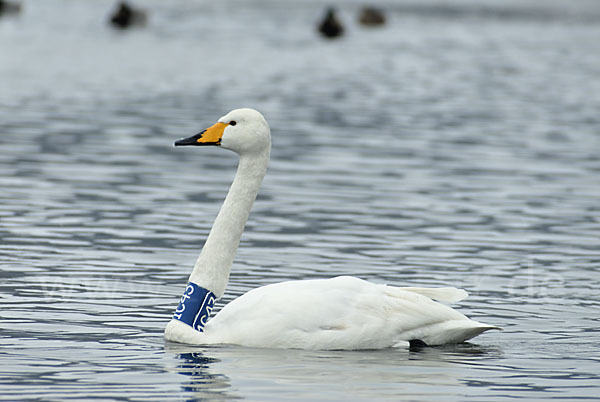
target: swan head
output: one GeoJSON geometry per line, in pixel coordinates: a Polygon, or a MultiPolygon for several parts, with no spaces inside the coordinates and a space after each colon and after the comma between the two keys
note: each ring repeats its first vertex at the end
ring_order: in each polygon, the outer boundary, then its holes
{"type": "Polygon", "coordinates": [[[214,125],[193,136],[182,139],[175,142],[174,146],[206,146],[210,145],[217,146],[231,150],[241,155],[244,154],[261,153],[270,149],[270,129],[268,124],[260,112],[249,108],[244,108],[234,110],[221,117],[214,125]]]}

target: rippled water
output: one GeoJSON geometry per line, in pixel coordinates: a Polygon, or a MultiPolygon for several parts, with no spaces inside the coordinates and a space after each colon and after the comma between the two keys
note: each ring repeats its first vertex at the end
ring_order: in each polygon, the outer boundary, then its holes
{"type": "Polygon", "coordinates": [[[254,400],[315,399],[499,400],[507,398],[548,399],[596,399],[600,390],[598,331],[600,315],[600,8],[596,2],[526,2],[386,3],[389,25],[368,31],[355,24],[358,2],[338,6],[349,33],[339,41],[322,41],[311,29],[325,7],[319,1],[197,2],[144,2],[151,11],[148,28],[117,34],[104,25],[112,1],[31,0],[19,18],[0,18],[0,195],[1,343],[0,394],[7,399],[47,399],[173,400],[246,398],[254,400]],[[164,344],[162,333],[235,171],[235,155],[216,149],[173,149],[173,140],[195,133],[229,110],[243,105],[260,109],[270,121],[274,140],[271,166],[245,232],[224,303],[253,287],[282,280],[350,274],[381,283],[423,286],[451,285],[465,288],[471,295],[456,308],[473,318],[503,327],[505,331],[484,334],[467,344],[410,351],[327,352],[253,349],[226,346],[209,348],[164,344]]]}

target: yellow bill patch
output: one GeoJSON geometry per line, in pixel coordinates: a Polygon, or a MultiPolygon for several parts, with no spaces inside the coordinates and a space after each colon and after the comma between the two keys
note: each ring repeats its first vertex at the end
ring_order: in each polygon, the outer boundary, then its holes
{"type": "Polygon", "coordinates": [[[197,139],[197,143],[204,143],[219,144],[223,135],[224,131],[228,124],[219,122],[208,128],[202,133],[201,137],[197,139]]]}

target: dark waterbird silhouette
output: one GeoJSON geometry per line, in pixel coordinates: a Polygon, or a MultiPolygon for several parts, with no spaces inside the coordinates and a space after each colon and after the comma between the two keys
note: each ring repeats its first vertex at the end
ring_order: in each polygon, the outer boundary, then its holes
{"type": "Polygon", "coordinates": [[[386,21],[386,17],[383,11],[377,8],[370,6],[366,6],[362,8],[359,14],[359,23],[364,26],[377,26],[385,24],[386,21]]]}
{"type": "Polygon", "coordinates": [[[129,28],[133,26],[141,26],[145,25],[147,17],[146,16],[146,12],[140,9],[135,8],[122,0],[119,4],[116,10],[111,16],[110,21],[113,27],[121,29],[125,29],[129,28]]]}
{"type": "Polygon", "coordinates": [[[0,0],[0,15],[5,14],[16,14],[20,13],[21,9],[21,4],[16,2],[11,2],[4,0],[0,0]]]}
{"type": "Polygon", "coordinates": [[[334,38],[342,35],[344,31],[343,27],[336,15],[335,9],[331,6],[327,11],[324,18],[318,27],[319,32],[325,37],[330,38],[334,38]]]}

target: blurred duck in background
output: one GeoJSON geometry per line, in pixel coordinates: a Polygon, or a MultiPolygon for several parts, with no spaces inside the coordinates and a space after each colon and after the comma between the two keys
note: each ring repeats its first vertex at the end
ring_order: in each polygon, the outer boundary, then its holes
{"type": "Polygon", "coordinates": [[[386,21],[386,17],[383,11],[377,8],[370,6],[366,6],[362,8],[359,14],[359,23],[364,26],[371,27],[384,25],[386,21]]]}
{"type": "Polygon", "coordinates": [[[0,0],[0,15],[9,14],[16,14],[20,13],[21,9],[21,4],[16,2],[12,2],[4,0],[0,0]]]}
{"type": "Polygon", "coordinates": [[[137,26],[144,26],[147,21],[147,15],[145,11],[132,6],[126,2],[122,1],[118,5],[116,9],[110,18],[111,25],[115,28],[121,29],[125,29],[137,26]]]}
{"type": "Polygon", "coordinates": [[[323,36],[327,38],[333,38],[338,37],[342,35],[344,31],[344,27],[336,16],[336,12],[334,8],[330,7],[327,11],[324,18],[318,26],[318,30],[321,34],[323,36]]]}

